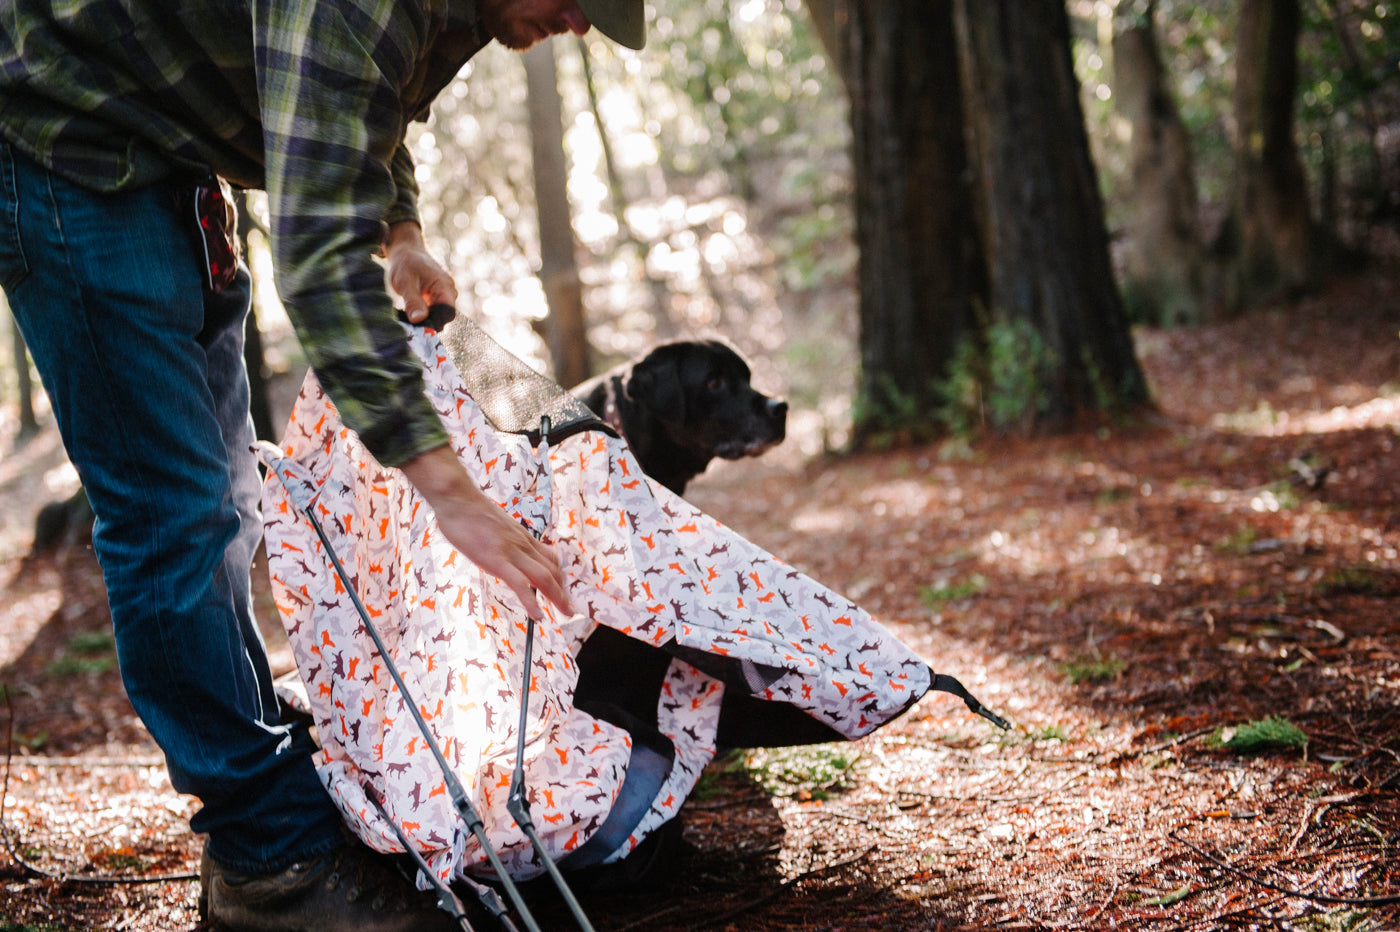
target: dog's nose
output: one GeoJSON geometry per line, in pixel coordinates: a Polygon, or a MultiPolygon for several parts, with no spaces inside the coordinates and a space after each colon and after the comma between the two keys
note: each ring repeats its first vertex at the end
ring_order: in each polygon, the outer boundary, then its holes
{"type": "Polygon", "coordinates": [[[766,406],[768,415],[775,420],[785,419],[788,409],[788,404],[786,401],[777,399],[769,399],[766,406]]]}

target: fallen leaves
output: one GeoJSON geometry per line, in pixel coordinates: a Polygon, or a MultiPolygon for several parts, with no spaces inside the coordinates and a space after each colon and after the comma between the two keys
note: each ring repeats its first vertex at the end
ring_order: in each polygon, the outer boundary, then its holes
{"type": "MultiPolygon", "coordinates": [[[[1141,428],[1036,440],[965,443],[803,464],[775,458],[720,465],[692,486],[692,498],[713,515],[873,610],[932,661],[1017,725],[998,733],[950,697],[933,695],[860,743],[761,755],[769,778],[747,766],[712,768],[684,814],[691,851],[671,878],[648,892],[614,894],[584,902],[600,930],[1087,930],[1400,928],[1400,858],[1400,501],[1397,461],[1400,284],[1368,277],[1295,308],[1193,331],[1140,333],[1139,345],[1163,418],[1141,428]],[[1245,756],[1230,747],[1244,726],[1276,718],[1306,734],[1306,746],[1264,746],[1245,756]]],[[[75,553],[63,565],[9,565],[0,641],[17,718],[6,821],[21,855],[54,872],[153,873],[194,869],[200,847],[186,825],[195,803],[173,792],[111,669],[55,673],[52,660],[101,645],[80,635],[105,630],[95,567],[75,553]]],[[[24,876],[0,867],[0,916],[86,927],[168,932],[195,926],[193,882],[86,890],[24,876]]]]}

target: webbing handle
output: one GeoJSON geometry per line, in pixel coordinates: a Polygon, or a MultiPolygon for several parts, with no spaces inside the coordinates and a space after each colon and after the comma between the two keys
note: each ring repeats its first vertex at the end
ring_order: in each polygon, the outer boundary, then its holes
{"type": "Polygon", "coordinates": [[[954,677],[944,674],[934,673],[931,689],[952,694],[962,699],[971,711],[985,718],[1000,729],[1007,730],[1011,729],[1011,723],[986,707],[970,693],[962,683],[954,677]]]}

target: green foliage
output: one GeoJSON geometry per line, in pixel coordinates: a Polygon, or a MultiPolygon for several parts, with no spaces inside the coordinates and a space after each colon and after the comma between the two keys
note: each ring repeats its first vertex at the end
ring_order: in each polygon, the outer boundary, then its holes
{"type": "Polygon", "coordinates": [[[747,760],[750,776],[772,795],[804,799],[821,800],[850,789],[861,756],[845,744],[825,744],[788,748],[768,749],[751,752],[747,760]]]}
{"type": "MultiPolygon", "coordinates": [[[[784,283],[790,291],[811,291],[847,279],[855,269],[858,256],[853,239],[853,218],[848,210],[839,210],[830,203],[824,203],[814,211],[801,213],[784,219],[777,234],[771,242],[774,251],[783,258],[782,269],[784,283]]],[[[818,175],[815,166],[803,162],[807,174],[818,175]]]]}
{"type": "MultiPolygon", "coordinates": [[[[994,730],[992,738],[997,747],[1004,749],[1024,746],[1030,743],[1043,742],[1057,742],[1062,743],[1070,741],[1073,736],[1065,726],[1058,724],[1053,724],[1034,728],[1025,729],[1015,728],[1004,730],[994,730]]],[[[982,744],[987,740],[984,736],[969,740],[969,744],[982,744]]],[[[991,729],[990,723],[984,723],[991,729]]]]}
{"type": "Polygon", "coordinates": [[[33,750],[38,750],[45,746],[49,740],[50,734],[47,729],[42,729],[36,733],[24,735],[16,735],[13,739],[15,743],[33,750]]]}
{"type": "Polygon", "coordinates": [[[1298,928],[1310,932],[1379,932],[1381,927],[1371,911],[1348,908],[1340,908],[1329,912],[1301,918],[1295,922],[1298,928]]]}
{"type": "Polygon", "coordinates": [[[1243,555],[1248,553],[1251,546],[1255,544],[1260,538],[1260,533],[1256,528],[1247,525],[1236,529],[1224,538],[1216,543],[1215,548],[1217,552],[1236,555],[1243,555]]]}
{"type": "Polygon", "coordinates": [[[1119,658],[1099,655],[1081,655],[1062,665],[1062,671],[1067,681],[1072,685],[1084,683],[1110,681],[1117,678],[1126,667],[1126,663],[1119,658]]]}
{"type": "Polygon", "coordinates": [[[55,676],[65,676],[107,672],[115,668],[117,664],[114,639],[109,632],[84,632],[76,635],[71,639],[63,654],[48,665],[47,672],[55,676]]]}
{"type": "Polygon", "coordinates": [[[1188,883],[1166,894],[1145,900],[1146,905],[1166,907],[1175,905],[1185,900],[1194,892],[1195,888],[1188,883]]]}
{"type": "Polygon", "coordinates": [[[1046,410],[1049,400],[1048,392],[1044,386],[1044,376],[1054,368],[1057,361],[1039,333],[1030,322],[1022,319],[992,323],[986,330],[990,389],[986,399],[992,425],[999,428],[1024,424],[1046,410]]]}
{"type": "Polygon", "coordinates": [[[1095,495],[1095,504],[1099,506],[1107,506],[1131,500],[1135,494],[1132,489],[1121,487],[1113,487],[1099,490],[1095,495]]]}
{"type": "MultiPolygon", "coordinates": [[[[1343,222],[1364,223],[1372,211],[1389,206],[1377,133],[1400,101],[1400,75],[1395,66],[1395,50],[1400,47],[1400,11],[1397,4],[1343,0],[1325,3],[1303,3],[1298,52],[1297,140],[1311,191],[1337,196],[1343,222]]],[[[1231,0],[1159,0],[1155,5],[1156,44],[1181,118],[1191,138],[1198,191],[1203,205],[1214,212],[1229,205],[1235,163],[1231,139],[1238,3],[1231,0]]],[[[1102,17],[1113,16],[1115,30],[1144,24],[1147,5],[1141,0],[1123,0],[1117,4],[1070,4],[1075,21],[1074,63],[1083,88],[1082,103],[1111,228],[1121,227],[1127,219],[1114,193],[1133,185],[1127,152],[1131,137],[1123,131],[1113,103],[1118,91],[1102,17]]],[[[1125,294],[1125,305],[1133,317],[1160,296],[1125,294]]]]}
{"type": "Polygon", "coordinates": [[[1360,210],[1380,204],[1386,195],[1379,169],[1379,154],[1375,147],[1375,107],[1394,105],[1396,86],[1395,50],[1400,47],[1400,12],[1393,3],[1349,2],[1330,4],[1303,4],[1303,23],[1299,49],[1300,83],[1299,123],[1304,141],[1302,153],[1316,183],[1327,170],[1338,170],[1360,197],[1360,210]]]}
{"type": "Polygon", "coordinates": [[[939,418],[923,400],[901,389],[888,373],[878,373],[875,378],[875,389],[867,387],[857,394],[852,406],[853,419],[862,434],[865,446],[871,449],[883,449],[902,444],[932,440],[943,431],[939,418]]]}
{"type": "Polygon", "coordinates": [[[1033,741],[1049,741],[1064,742],[1069,740],[1069,732],[1061,725],[1051,725],[1028,731],[1026,736],[1033,741]]]}
{"type": "Polygon", "coordinates": [[[1351,594],[1373,595],[1383,592],[1387,588],[1384,581],[1376,571],[1366,566],[1348,566],[1330,570],[1317,585],[1317,592],[1322,595],[1351,594]]]}
{"type": "Polygon", "coordinates": [[[741,7],[717,0],[692,3],[662,3],[649,42],[648,65],[660,83],[684,92],[694,113],[713,133],[711,144],[732,168],[736,160],[767,156],[812,131],[812,107],[821,108],[834,76],[801,4],[784,0],[756,0],[741,7]]]}
{"type": "Polygon", "coordinates": [[[1049,393],[1045,386],[1047,373],[1053,372],[1059,361],[1029,320],[1017,319],[993,319],[983,327],[979,336],[967,336],[956,349],[947,376],[935,385],[941,401],[936,418],[954,436],[969,436],[985,425],[995,430],[1026,429],[1049,407],[1049,393]]]}
{"type": "Polygon", "coordinates": [[[1276,716],[1268,717],[1237,726],[1220,729],[1209,740],[1210,744],[1244,755],[1253,754],[1275,749],[1300,748],[1306,745],[1308,740],[1306,733],[1289,721],[1276,716]]]}
{"type": "Polygon", "coordinates": [[[977,595],[985,588],[987,581],[981,574],[974,574],[960,581],[951,582],[938,586],[920,586],[919,591],[920,600],[927,608],[936,609],[951,601],[956,601],[977,595]]]}
{"type": "Polygon", "coordinates": [[[982,398],[985,375],[984,354],[977,340],[968,335],[958,344],[945,379],[936,386],[943,402],[938,411],[938,418],[954,437],[969,438],[977,432],[982,422],[982,398]]]}
{"type": "Polygon", "coordinates": [[[702,801],[726,795],[736,782],[757,785],[770,795],[808,800],[820,800],[850,789],[861,756],[845,744],[825,744],[798,747],[755,750],[734,750],[720,756],[706,768],[691,795],[694,800],[702,801]]]}
{"type": "Polygon", "coordinates": [[[691,799],[702,802],[726,795],[729,791],[728,783],[736,776],[747,777],[748,769],[745,751],[734,749],[719,755],[705,768],[690,795],[691,799]]]}

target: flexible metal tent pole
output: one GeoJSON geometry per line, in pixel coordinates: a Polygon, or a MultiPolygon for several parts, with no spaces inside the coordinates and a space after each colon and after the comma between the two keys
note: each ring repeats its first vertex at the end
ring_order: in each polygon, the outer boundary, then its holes
{"type": "MultiPolygon", "coordinates": [[[[525,834],[580,928],[584,932],[594,932],[593,927],[563,875],[545,849],[530,815],[524,784],[524,758],[529,697],[532,685],[532,652],[536,620],[528,615],[524,651],[520,709],[517,733],[517,753],[506,805],[508,811],[525,834]]],[[[537,493],[547,502],[552,502],[552,485],[549,461],[549,436],[552,424],[549,415],[541,417],[539,442],[537,456],[541,463],[537,493]]],[[[542,530],[530,529],[538,540],[542,535],[542,530]]]]}
{"type": "MultiPolygon", "coordinates": [[[[466,914],[466,910],[461,900],[450,887],[435,876],[420,853],[410,843],[405,833],[396,821],[390,818],[377,790],[366,786],[366,795],[381,817],[390,825],[401,844],[419,870],[432,884],[437,892],[439,907],[454,916],[463,932],[475,932],[466,914]]],[[[489,888],[471,881],[467,881],[479,898],[506,932],[517,932],[498,896],[489,888]]]]}
{"type": "Polygon", "coordinates": [[[523,676],[521,707],[518,731],[516,762],[507,799],[507,809],[527,836],[580,928],[585,932],[595,932],[592,925],[558,867],[545,850],[530,816],[528,802],[525,795],[523,762],[525,745],[525,732],[528,716],[528,699],[531,686],[531,659],[533,635],[535,620],[530,617],[527,621],[526,641],[524,651],[525,670],[523,676]]]}

